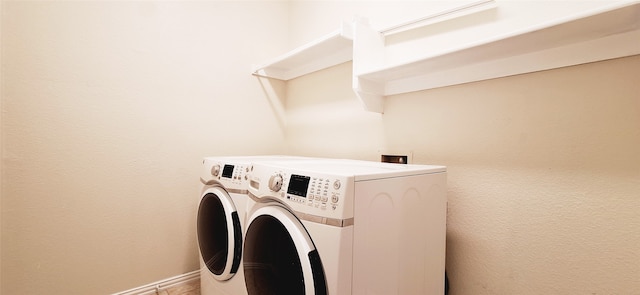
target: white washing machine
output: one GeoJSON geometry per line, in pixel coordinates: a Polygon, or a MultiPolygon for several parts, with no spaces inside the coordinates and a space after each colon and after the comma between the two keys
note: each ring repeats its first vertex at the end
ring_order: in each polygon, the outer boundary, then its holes
{"type": "Polygon", "coordinates": [[[267,160],[274,161],[283,161],[303,158],[299,157],[279,156],[252,156],[248,157],[204,157],[201,175],[202,188],[197,219],[197,233],[200,256],[201,294],[206,295],[215,294],[236,295],[247,294],[242,265],[243,238],[247,201],[248,174],[251,164],[255,161],[267,160]]]}
{"type": "Polygon", "coordinates": [[[332,159],[319,161],[298,161],[283,163],[255,163],[251,169],[243,264],[248,295],[285,294],[330,295],[358,294],[401,294],[440,295],[444,293],[445,246],[446,224],[446,168],[441,166],[409,165],[332,159]]]}

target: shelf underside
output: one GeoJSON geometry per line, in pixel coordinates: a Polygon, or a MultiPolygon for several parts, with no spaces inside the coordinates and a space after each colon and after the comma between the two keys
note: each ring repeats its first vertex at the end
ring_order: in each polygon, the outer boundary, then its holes
{"type": "Polygon", "coordinates": [[[579,18],[570,21],[522,31],[471,44],[454,51],[425,57],[410,63],[389,67],[359,75],[359,78],[384,85],[382,95],[390,95],[518,74],[637,54],[640,54],[640,3],[606,12],[579,18]]]}
{"type": "Polygon", "coordinates": [[[285,81],[307,74],[349,61],[353,58],[353,41],[344,30],[338,30],[312,43],[290,52],[260,66],[255,67],[253,73],[255,75],[269,77],[285,81]]]}

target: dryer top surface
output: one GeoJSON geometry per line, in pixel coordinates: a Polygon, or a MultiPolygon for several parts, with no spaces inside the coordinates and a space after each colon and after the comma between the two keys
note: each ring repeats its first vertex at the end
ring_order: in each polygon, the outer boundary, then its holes
{"type": "Polygon", "coordinates": [[[397,164],[377,162],[343,159],[324,159],[320,160],[316,159],[314,160],[307,160],[280,162],[264,162],[265,165],[286,169],[294,170],[297,172],[320,173],[339,176],[349,177],[353,177],[355,181],[361,181],[406,176],[446,172],[446,167],[433,165],[397,164]]]}

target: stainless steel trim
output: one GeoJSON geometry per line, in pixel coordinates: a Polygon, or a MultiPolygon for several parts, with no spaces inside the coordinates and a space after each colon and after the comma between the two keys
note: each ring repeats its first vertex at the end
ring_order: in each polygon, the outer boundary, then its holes
{"type": "Polygon", "coordinates": [[[229,193],[244,194],[248,194],[248,190],[238,189],[231,189],[225,188],[229,193]]]}
{"type": "Polygon", "coordinates": [[[260,203],[265,202],[263,201],[255,195],[253,193],[249,192],[248,195],[253,201],[260,203]]]}
{"type": "Polygon", "coordinates": [[[245,194],[245,195],[249,193],[249,191],[245,189],[240,189],[226,188],[223,184],[218,181],[214,179],[213,179],[206,181],[202,178],[200,178],[200,181],[205,185],[210,185],[208,186],[215,185],[216,185],[220,187],[229,193],[241,194],[245,194]]]}
{"type": "MultiPolygon", "coordinates": [[[[293,211],[294,215],[301,220],[337,227],[345,227],[354,225],[354,218],[341,219],[335,218],[329,218],[297,211],[293,211]]],[[[263,203],[269,202],[272,198],[264,199],[258,198],[257,196],[250,192],[249,191],[248,195],[252,200],[256,202],[263,203]]]]}
{"type": "Polygon", "coordinates": [[[354,223],[354,218],[343,219],[331,218],[323,217],[311,214],[304,213],[298,212],[293,212],[299,219],[316,223],[337,227],[343,227],[352,226],[354,223]]]}

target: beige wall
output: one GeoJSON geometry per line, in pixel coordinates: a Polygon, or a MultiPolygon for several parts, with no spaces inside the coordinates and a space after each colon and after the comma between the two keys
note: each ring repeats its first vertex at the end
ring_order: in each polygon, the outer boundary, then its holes
{"type": "MultiPolygon", "coordinates": [[[[449,203],[447,244],[447,267],[452,286],[451,295],[540,294],[635,294],[640,287],[640,167],[640,55],[626,58],[388,97],[383,115],[364,112],[351,92],[351,62],[290,81],[287,88],[288,119],[287,138],[290,153],[346,157],[379,160],[380,152],[412,154],[414,163],[439,164],[448,166],[449,203]]],[[[291,13],[296,18],[294,39],[305,41],[307,31],[327,32],[349,13],[368,10],[351,1],[348,5],[335,2],[298,1],[291,13]],[[311,11],[337,10],[321,17],[311,11]],[[303,22],[312,16],[316,22],[303,22]]],[[[375,8],[371,13],[373,23],[377,21],[375,8]]],[[[413,11],[411,4],[404,4],[405,11],[413,11]]]]}
{"type": "MultiPolygon", "coordinates": [[[[0,262],[2,258],[2,210],[3,183],[4,175],[4,168],[2,164],[3,154],[3,130],[3,126],[2,113],[4,113],[3,109],[2,88],[3,81],[2,58],[1,49],[0,52],[0,262]]],[[[0,1],[0,50],[2,47],[2,12],[3,3],[0,1]]],[[[2,272],[1,261],[0,264],[0,294],[2,289],[2,272]]]]}
{"type": "Polygon", "coordinates": [[[485,294],[624,294],[640,289],[640,215],[636,214],[640,203],[640,154],[640,56],[390,97],[386,100],[385,115],[364,112],[351,91],[350,62],[288,82],[285,113],[271,86],[280,91],[283,84],[249,76],[249,65],[262,61],[337,28],[341,20],[349,20],[354,13],[369,17],[376,28],[391,25],[399,18],[419,16],[418,2],[398,4],[332,1],[256,2],[97,2],[3,1],[1,6],[2,96],[1,294],[103,294],[126,289],[197,269],[195,211],[197,206],[199,161],[204,155],[281,153],[378,160],[381,152],[411,153],[414,162],[442,164],[449,166],[448,269],[452,283],[452,295],[485,294]]]}
{"type": "Polygon", "coordinates": [[[364,113],[343,81],[350,79],[350,62],[289,82],[288,103],[291,124],[288,129],[289,153],[379,160],[379,151],[411,153],[415,163],[448,165],[449,203],[447,245],[447,267],[452,286],[451,295],[538,294],[631,294],[640,289],[640,220],[640,94],[640,56],[626,58],[390,97],[386,101],[384,115],[364,113]]]}
{"type": "Polygon", "coordinates": [[[445,164],[449,167],[449,199],[447,265],[457,294],[623,294],[640,289],[640,233],[640,216],[636,213],[640,205],[640,127],[640,56],[629,58],[483,82],[395,97],[387,101],[385,132],[390,145],[413,147],[416,162],[445,164]]]}
{"type": "Polygon", "coordinates": [[[199,166],[204,155],[279,153],[283,150],[284,131],[277,113],[264,98],[264,91],[257,78],[250,75],[250,65],[285,51],[287,3],[267,1],[248,2],[116,1],[2,1],[2,134],[3,138],[2,219],[2,294],[104,294],[124,290],[198,269],[195,221],[199,192],[199,166]]]}

